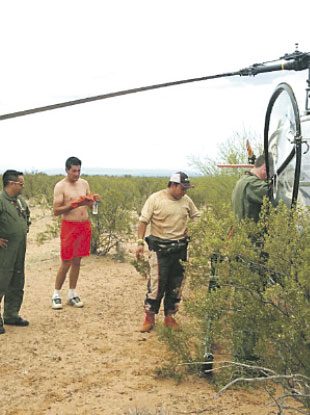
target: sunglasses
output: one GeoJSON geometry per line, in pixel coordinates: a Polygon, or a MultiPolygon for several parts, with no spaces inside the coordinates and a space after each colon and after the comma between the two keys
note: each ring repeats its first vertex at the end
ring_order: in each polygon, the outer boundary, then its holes
{"type": "Polygon", "coordinates": [[[23,187],[24,186],[24,182],[14,181],[10,181],[13,183],[21,185],[23,187]]]}

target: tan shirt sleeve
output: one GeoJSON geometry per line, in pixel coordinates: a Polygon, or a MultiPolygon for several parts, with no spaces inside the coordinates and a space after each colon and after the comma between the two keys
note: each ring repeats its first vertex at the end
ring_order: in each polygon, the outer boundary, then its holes
{"type": "Polygon", "coordinates": [[[155,194],[154,194],[150,196],[149,197],[146,201],[142,209],[141,214],[139,220],[140,221],[144,223],[149,224],[153,215],[154,211],[155,194]]]}
{"type": "Polygon", "coordinates": [[[188,197],[189,209],[189,218],[193,220],[200,218],[201,215],[191,198],[188,197]]]}

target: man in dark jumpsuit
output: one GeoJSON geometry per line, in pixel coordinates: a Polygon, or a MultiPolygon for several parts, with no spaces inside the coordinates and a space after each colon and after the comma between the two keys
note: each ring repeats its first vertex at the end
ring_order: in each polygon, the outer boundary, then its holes
{"type": "Polygon", "coordinates": [[[5,332],[3,324],[21,326],[28,326],[29,322],[21,318],[19,314],[23,299],[25,278],[24,269],[26,246],[26,238],[30,222],[29,220],[30,216],[29,208],[24,200],[20,195],[24,185],[24,180],[23,173],[15,170],[7,170],[3,175],[3,189],[0,195],[0,305],[4,296],[4,306],[3,321],[0,314],[0,334],[5,332]]]}

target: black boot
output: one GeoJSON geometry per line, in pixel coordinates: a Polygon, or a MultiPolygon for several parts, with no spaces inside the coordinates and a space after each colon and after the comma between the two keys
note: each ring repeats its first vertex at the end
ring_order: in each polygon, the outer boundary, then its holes
{"type": "Polygon", "coordinates": [[[0,334],[4,334],[5,332],[5,330],[3,326],[3,321],[1,315],[0,317],[0,334]]]}
{"type": "Polygon", "coordinates": [[[204,361],[206,362],[202,364],[202,371],[204,376],[208,377],[212,375],[213,363],[214,358],[213,354],[209,353],[209,354],[204,356],[204,361]]]}
{"type": "Polygon", "coordinates": [[[9,325],[20,326],[24,326],[24,327],[29,325],[29,321],[23,319],[22,317],[18,316],[19,317],[8,318],[4,318],[4,324],[9,325]]]}
{"type": "MultiPolygon", "coordinates": [[[[6,333],[5,332],[5,330],[3,326],[3,320],[1,316],[1,313],[0,315],[0,334],[6,333]]],[[[1,307],[1,303],[3,296],[0,296],[0,305],[1,307]]],[[[1,312],[1,308],[0,311],[1,312]]]]}

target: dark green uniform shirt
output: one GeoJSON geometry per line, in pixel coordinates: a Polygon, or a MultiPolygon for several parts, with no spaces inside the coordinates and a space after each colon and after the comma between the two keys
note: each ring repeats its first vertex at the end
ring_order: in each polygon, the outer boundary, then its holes
{"type": "Polygon", "coordinates": [[[11,197],[3,190],[0,194],[0,238],[8,239],[22,237],[22,238],[27,234],[29,227],[29,209],[26,203],[22,197],[11,197]]]}
{"type": "Polygon", "coordinates": [[[247,173],[247,174],[240,178],[235,187],[232,193],[232,204],[233,210],[237,217],[241,220],[247,218],[253,219],[256,222],[258,222],[261,209],[263,202],[264,196],[266,196],[268,192],[268,186],[266,182],[260,179],[255,175],[251,173],[247,173]]]}

